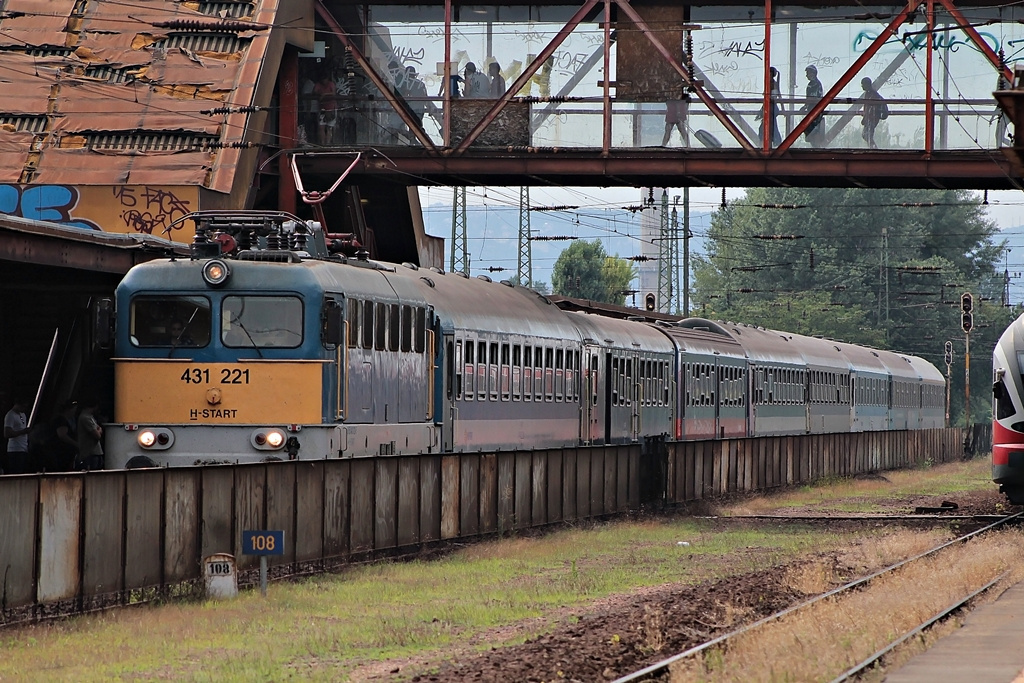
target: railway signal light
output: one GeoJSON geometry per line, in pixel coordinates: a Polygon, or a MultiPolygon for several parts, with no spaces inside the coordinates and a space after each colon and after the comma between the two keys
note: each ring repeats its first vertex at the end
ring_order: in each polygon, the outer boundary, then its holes
{"type": "Polygon", "coordinates": [[[654,293],[649,293],[645,295],[645,309],[650,312],[656,311],[656,297],[654,293]]]}
{"type": "Polygon", "coordinates": [[[951,341],[946,341],[944,348],[944,360],[947,365],[952,364],[953,360],[952,353],[953,355],[953,346],[951,341]]]}
{"type": "Polygon", "coordinates": [[[961,296],[961,318],[962,328],[965,333],[969,333],[973,328],[973,295],[969,292],[964,292],[961,296]]]}

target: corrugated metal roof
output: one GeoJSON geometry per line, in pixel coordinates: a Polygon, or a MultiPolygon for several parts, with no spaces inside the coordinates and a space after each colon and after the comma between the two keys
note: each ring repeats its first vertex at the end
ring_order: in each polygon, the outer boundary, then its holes
{"type": "Polygon", "coordinates": [[[266,106],[270,102],[253,102],[258,90],[254,87],[265,59],[279,0],[243,1],[149,0],[134,3],[74,0],[8,0],[0,3],[0,89],[0,182],[94,184],[157,182],[166,185],[198,184],[224,192],[231,190],[240,154],[256,154],[256,150],[237,150],[245,135],[247,114],[209,114],[212,108],[266,106]]]}

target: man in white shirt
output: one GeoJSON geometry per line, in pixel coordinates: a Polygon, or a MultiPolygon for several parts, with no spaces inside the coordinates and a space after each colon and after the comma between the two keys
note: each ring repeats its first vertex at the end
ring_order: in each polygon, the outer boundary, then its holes
{"type": "Polygon", "coordinates": [[[8,466],[4,473],[11,474],[21,474],[29,471],[29,454],[28,435],[30,430],[26,413],[28,401],[19,398],[4,417],[4,436],[7,440],[7,462],[8,466]]]}

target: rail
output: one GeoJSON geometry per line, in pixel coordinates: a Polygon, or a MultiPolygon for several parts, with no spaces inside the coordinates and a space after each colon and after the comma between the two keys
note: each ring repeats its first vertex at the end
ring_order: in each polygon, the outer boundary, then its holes
{"type": "MultiPolygon", "coordinates": [[[[866,585],[877,578],[893,572],[907,565],[1008,523],[1019,521],[1024,517],[1024,511],[1000,518],[995,522],[934,547],[928,550],[879,570],[869,575],[850,582],[735,630],[613,681],[613,683],[630,683],[647,679],[654,675],[664,673],[673,664],[724,644],[741,635],[822,601],[866,585]]],[[[847,673],[851,676],[882,656],[886,653],[880,650],[871,656],[876,659],[861,663],[835,680],[846,680],[847,673]]],[[[973,599],[973,594],[960,603],[973,599]]],[[[946,610],[956,610],[955,605],[946,610]]]]}

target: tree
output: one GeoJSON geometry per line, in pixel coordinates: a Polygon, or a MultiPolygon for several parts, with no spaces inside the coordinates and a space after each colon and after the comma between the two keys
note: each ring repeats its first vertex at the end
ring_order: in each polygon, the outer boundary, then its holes
{"type": "Polygon", "coordinates": [[[599,241],[588,242],[583,240],[578,240],[561,252],[552,272],[552,288],[555,294],[621,305],[625,302],[624,290],[628,289],[630,283],[635,276],[635,270],[631,264],[617,257],[608,256],[599,241]]]}
{"type": "MultiPolygon", "coordinates": [[[[1002,276],[995,267],[1006,245],[996,241],[997,229],[976,197],[965,191],[814,189],[751,189],[712,217],[707,255],[695,264],[695,300],[699,314],[896,350],[924,357],[944,372],[943,345],[948,338],[959,351],[953,373],[953,414],[962,411],[964,335],[960,328],[959,301],[961,291],[972,291],[976,302],[1001,300],[1002,276]]],[[[979,421],[990,403],[987,367],[995,341],[1012,318],[1012,312],[1003,306],[976,303],[975,329],[972,333],[972,420],[979,421]]]]}

